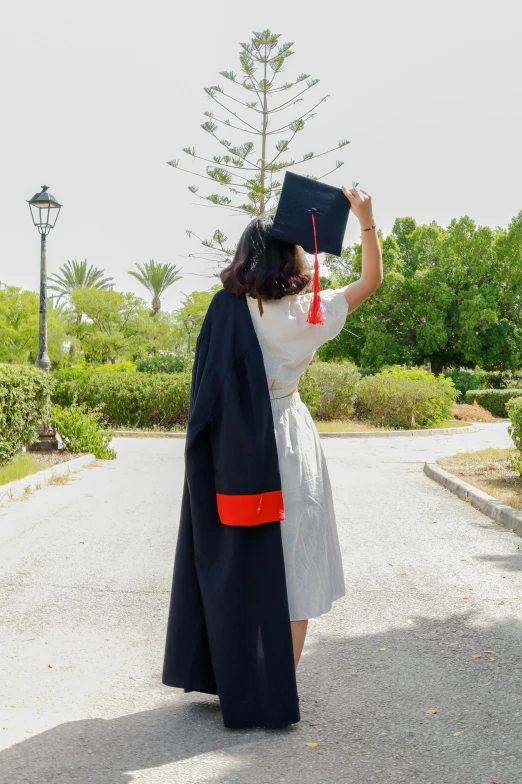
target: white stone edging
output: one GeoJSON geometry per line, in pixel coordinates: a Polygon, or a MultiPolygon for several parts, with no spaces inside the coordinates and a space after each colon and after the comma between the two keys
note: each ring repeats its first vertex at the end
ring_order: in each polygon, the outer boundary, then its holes
{"type": "Polygon", "coordinates": [[[427,429],[405,430],[362,431],[348,432],[319,432],[320,437],[327,438],[360,437],[391,437],[414,436],[448,435],[476,432],[480,429],[473,425],[467,425],[450,428],[435,428],[427,429]]]}
{"type": "Polygon", "coordinates": [[[450,473],[437,464],[425,462],[424,467],[424,473],[463,500],[469,502],[472,506],[503,526],[522,536],[522,511],[505,504],[494,497],[482,491],[450,473]]]}
{"type": "Polygon", "coordinates": [[[56,477],[63,476],[79,471],[96,459],[93,454],[88,453],[57,464],[41,471],[29,475],[23,478],[0,486],[0,504],[23,496],[27,493],[40,489],[46,485],[56,477]]]}

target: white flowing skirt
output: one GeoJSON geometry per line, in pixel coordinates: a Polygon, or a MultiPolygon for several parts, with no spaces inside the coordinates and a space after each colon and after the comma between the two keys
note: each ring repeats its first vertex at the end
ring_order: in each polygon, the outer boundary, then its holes
{"type": "Polygon", "coordinates": [[[331,609],[333,601],[345,595],[343,567],[336,524],[331,486],[326,462],[317,430],[308,409],[297,392],[285,397],[271,400],[281,479],[285,518],[281,523],[281,528],[289,607],[291,620],[301,620],[320,616],[331,609]]]}

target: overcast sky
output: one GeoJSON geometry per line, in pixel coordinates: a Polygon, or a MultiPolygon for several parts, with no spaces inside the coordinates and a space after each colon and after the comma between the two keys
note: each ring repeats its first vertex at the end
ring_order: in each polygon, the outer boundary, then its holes
{"type": "MultiPolygon", "coordinates": [[[[222,81],[219,70],[238,70],[239,41],[249,41],[252,31],[268,28],[281,34],[281,42],[294,41],[294,54],[287,62],[285,80],[303,71],[321,80],[308,97],[330,96],[293,150],[296,156],[311,149],[317,153],[344,137],[351,141],[339,156],[346,165],[325,181],[338,186],[356,181],[373,196],[375,220],[386,235],[397,217],[412,216],[420,223],[435,220],[445,227],[452,218],[468,214],[479,224],[505,227],[522,208],[521,3],[517,0],[456,0],[344,2],[173,2],[106,0],[9,3],[0,23],[1,107],[1,282],[38,290],[39,238],[25,202],[46,183],[64,207],[47,243],[50,273],[69,259],[86,259],[114,277],[117,289],[148,295],[126,271],[150,259],[182,265],[185,277],[162,298],[165,309],[177,307],[184,293],[209,288],[216,280],[200,276],[210,269],[205,262],[187,257],[199,249],[197,240],[186,237],[187,228],[205,238],[220,226],[234,243],[248,221],[218,208],[199,206],[186,187],[199,181],[165,164],[174,157],[188,160],[180,148],[193,144],[199,152],[212,155],[220,151],[200,128],[204,111],[212,108],[202,88],[222,81]]],[[[349,244],[360,238],[357,223],[350,218],[344,243],[349,244]]],[[[299,173],[321,173],[301,166],[299,173]]],[[[247,139],[228,133],[233,142],[247,139]]]]}

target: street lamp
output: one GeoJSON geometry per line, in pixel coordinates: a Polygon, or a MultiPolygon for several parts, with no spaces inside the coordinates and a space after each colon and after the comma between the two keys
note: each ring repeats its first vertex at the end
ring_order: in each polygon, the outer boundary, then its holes
{"type": "MultiPolygon", "coordinates": [[[[51,364],[47,349],[47,282],[46,259],[46,238],[50,231],[55,225],[62,205],[57,202],[53,195],[49,193],[49,186],[44,185],[39,193],[35,194],[28,202],[33,221],[41,236],[40,290],[39,313],[39,341],[38,354],[35,365],[48,374],[51,364]]],[[[27,448],[34,450],[54,449],[58,447],[54,431],[45,420],[37,429],[39,436],[39,441],[27,448]]]]}
{"type": "Polygon", "coordinates": [[[47,350],[47,283],[46,260],[46,238],[50,231],[55,225],[61,206],[48,191],[49,187],[44,185],[39,193],[35,194],[32,199],[28,201],[33,222],[41,236],[40,294],[39,315],[39,344],[38,355],[35,365],[48,373],[51,365],[47,350]]]}
{"type": "Polygon", "coordinates": [[[187,346],[189,354],[191,350],[191,333],[194,328],[195,324],[195,320],[189,313],[183,320],[183,322],[187,331],[188,339],[187,346]]]}

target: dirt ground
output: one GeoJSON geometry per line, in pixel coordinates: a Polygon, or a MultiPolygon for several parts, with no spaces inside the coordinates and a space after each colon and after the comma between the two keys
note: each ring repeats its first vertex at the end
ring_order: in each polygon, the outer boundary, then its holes
{"type": "Polygon", "coordinates": [[[472,453],[459,453],[449,457],[440,458],[437,462],[446,470],[477,488],[491,495],[505,503],[518,509],[522,509],[522,477],[517,470],[512,467],[508,459],[510,455],[515,455],[517,450],[513,447],[506,449],[487,449],[472,453]]]}
{"type": "Polygon", "coordinates": [[[76,453],[66,450],[57,450],[59,451],[41,452],[29,452],[30,456],[36,460],[40,465],[42,470],[52,467],[58,464],[81,456],[81,453],[76,453]]]}

